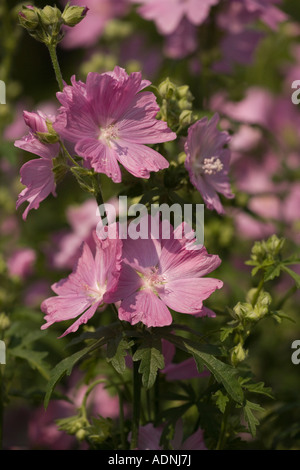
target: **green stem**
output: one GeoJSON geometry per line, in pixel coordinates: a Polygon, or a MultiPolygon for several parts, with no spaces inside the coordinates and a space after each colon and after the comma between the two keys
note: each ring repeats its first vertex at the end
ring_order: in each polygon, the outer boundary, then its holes
{"type": "Polygon", "coordinates": [[[59,143],[60,145],[63,150],[64,153],[67,157],[75,166],[80,167],[80,166],[73,158],[68,151],[64,144],[62,140],[60,138],[59,143]]]}
{"type": "Polygon", "coordinates": [[[158,370],[154,386],[154,416],[155,424],[158,420],[158,418],[160,411],[160,402],[159,398],[160,394],[160,377],[159,372],[158,370]]]}
{"type": "MultiPolygon", "coordinates": [[[[140,421],[140,415],[141,393],[141,380],[140,375],[138,370],[139,368],[139,361],[134,361],[133,364],[133,407],[132,430],[132,434],[130,448],[132,450],[136,449],[138,446],[139,427],[140,421]]],[[[133,355],[135,351],[133,347],[133,355]]]]}
{"type": "Polygon", "coordinates": [[[264,278],[262,278],[258,286],[252,302],[252,303],[253,308],[256,304],[260,293],[264,285],[264,278]]]}
{"type": "Polygon", "coordinates": [[[231,408],[231,402],[230,400],[227,404],[223,417],[221,425],[221,428],[218,442],[216,448],[216,450],[223,450],[225,446],[227,438],[227,433],[228,419],[231,408]]]}
{"type": "Polygon", "coordinates": [[[86,417],[86,405],[88,397],[91,392],[94,388],[96,386],[101,383],[105,383],[108,381],[105,379],[99,379],[95,381],[90,385],[85,393],[81,406],[82,411],[84,412],[84,416],[86,417]]]}
{"type": "Polygon", "coordinates": [[[48,45],[47,45],[50,55],[55,74],[59,86],[59,90],[62,91],[64,87],[62,74],[61,71],[58,60],[57,55],[56,49],[56,45],[50,44],[48,45]]]}

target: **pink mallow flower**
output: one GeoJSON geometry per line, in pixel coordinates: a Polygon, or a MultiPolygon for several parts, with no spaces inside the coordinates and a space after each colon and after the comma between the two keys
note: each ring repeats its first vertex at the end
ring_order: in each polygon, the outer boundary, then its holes
{"type": "Polygon", "coordinates": [[[158,0],[130,0],[133,3],[143,4],[138,9],[139,14],[145,19],[154,21],[159,32],[165,36],[174,32],[183,18],[187,18],[193,25],[200,25],[207,19],[211,7],[218,4],[219,0],[158,0]]]}
{"type": "Polygon", "coordinates": [[[195,233],[184,223],[178,226],[175,230],[165,221],[159,225],[159,234],[155,234],[152,230],[156,223],[156,217],[144,216],[138,225],[143,226],[148,222],[149,233],[148,238],[128,239],[123,240],[123,261],[118,288],[115,294],[115,301],[121,300],[119,311],[119,319],[135,324],[141,322],[148,327],[160,327],[172,324],[172,316],[168,308],[181,313],[204,316],[208,313],[203,308],[203,300],[207,299],[216,289],[220,289],[224,283],[217,279],[202,277],[218,267],[221,261],[217,255],[209,255],[203,246],[195,248],[195,239],[190,239],[195,233]],[[170,230],[169,239],[164,235],[167,225],[170,230]]]}
{"type": "Polygon", "coordinates": [[[225,131],[219,131],[217,125],[219,118],[218,114],[215,114],[210,121],[205,117],[191,126],[188,131],[188,137],[185,144],[185,151],[186,155],[185,166],[189,173],[191,182],[201,194],[206,205],[211,210],[215,210],[220,214],[224,214],[224,209],[217,193],[220,193],[227,198],[235,197],[231,191],[228,174],[229,168],[230,154],[229,150],[223,147],[230,141],[229,134],[225,131]]]}
{"type": "Polygon", "coordinates": [[[155,119],[159,110],[154,93],[148,92],[139,92],[151,83],[146,80],[142,80],[141,72],[135,72],[128,76],[124,69],[117,66],[113,72],[100,74],[92,72],[88,74],[86,84],[77,81],[72,76],[72,86],[66,86],[63,92],[57,95],[62,107],[54,125],[55,130],[63,137],[72,142],[76,142],[75,152],[85,160],[97,173],[104,173],[115,182],[121,182],[122,177],[118,162],[128,171],[136,177],[149,178],[151,171],[157,171],[168,167],[169,163],[162,155],[143,144],[154,144],[174,140],[177,136],[167,126],[165,122],[155,119]]]}
{"type": "Polygon", "coordinates": [[[119,239],[115,239],[99,240],[95,234],[94,237],[96,248],[95,256],[93,255],[87,243],[83,244],[81,254],[72,273],[66,278],[53,285],[52,290],[58,295],[44,300],[41,306],[42,311],[47,314],[45,316],[46,323],[40,328],[45,329],[54,323],[80,317],[61,335],[64,336],[71,332],[76,332],[81,324],[86,324],[89,319],[93,317],[98,307],[104,306],[104,304],[111,303],[111,297],[117,286],[121,265],[121,256],[122,244],[119,239]]]}
{"type": "Polygon", "coordinates": [[[19,148],[39,156],[41,158],[30,160],[23,165],[20,171],[21,179],[21,183],[26,186],[19,195],[16,206],[17,208],[23,203],[27,201],[29,203],[23,214],[24,221],[27,217],[29,210],[34,209],[38,209],[40,203],[51,193],[56,197],[56,190],[55,177],[52,170],[53,166],[53,158],[57,157],[61,148],[58,143],[50,144],[45,144],[40,141],[37,136],[37,132],[48,133],[46,122],[47,119],[54,119],[39,111],[37,113],[24,111],[24,119],[30,130],[29,134],[15,142],[15,146],[19,148]]]}

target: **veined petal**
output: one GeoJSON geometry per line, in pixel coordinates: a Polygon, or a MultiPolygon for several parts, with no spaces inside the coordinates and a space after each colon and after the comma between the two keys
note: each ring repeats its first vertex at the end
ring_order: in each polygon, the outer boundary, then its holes
{"type": "Polygon", "coordinates": [[[151,290],[144,289],[133,294],[123,300],[119,309],[119,319],[127,321],[133,325],[141,322],[148,327],[158,327],[170,325],[172,322],[172,317],[167,307],[151,290]]]}
{"type": "Polygon", "coordinates": [[[90,139],[82,139],[76,144],[75,149],[78,154],[84,158],[89,162],[96,172],[105,174],[112,179],[115,183],[121,182],[121,172],[118,164],[116,151],[111,147],[98,140],[90,139]]]}
{"type": "Polygon", "coordinates": [[[177,312],[191,314],[197,314],[203,309],[203,300],[207,299],[216,289],[220,289],[223,285],[223,282],[217,279],[211,278],[186,278],[182,279],[170,280],[164,288],[157,288],[158,295],[168,307],[177,312]]]}
{"type": "Polygon", "coordinates": [[[22,216],[25,221],[27,217],[29,210],[38,208],[40,203],[51,193],[56,197],[54,175],[52,171],[52,161],[45,158],[38,158],[25,163],[20,170],[21,178],[21,183],[28,187],[22,190],[18,197],[16,206],[17,208],[23,203],[27,201],[29,203],[22,216]]]}
{"type": "Polygon", "coordinates": [[[149,178],[151,171],[157,172],[158,171],[169,167],[169,162],[160,154],[154,150],[146,146],[137,144],[130,142],[119,140],[115,142],[115,148],[118,160],[125,168],[130,173],[137,177],[145,178],[149,178]]]}

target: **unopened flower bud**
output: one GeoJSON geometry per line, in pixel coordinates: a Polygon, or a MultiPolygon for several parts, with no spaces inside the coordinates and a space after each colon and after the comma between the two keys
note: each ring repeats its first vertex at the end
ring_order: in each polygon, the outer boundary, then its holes
{"type": "Polygon", "coordinates": [[[90,10],[86,7],[74,6],[67,5],[65,9],[62,14],[62,20],[65,25],[70,27],[74,27],[75,26],[83,20],[87,14],[87,12],[90,10]]]}
{"type": "MultiPolygon", "coordinates": [[[[261,291],[256,302],[255,306],[247,313],[246,318],[253,321],[257,321],[264,317],[268,312],[269,311],[269,307],[272,301],[271,295],[267,292],[263,291],[261,291]]],[[[251,303],[258,289],[254,288],[249,291],[247,295],[247,300],[248,298],[251,303]]]]}
{"type": "Polygon", "coordinates": [[[188,99],[188,94],[190,93],[191,97],[192,96],[190,92],[189,91],[189,87],[188,85],[185,85],[177,87],[177,94],[179,99],[183,98],[188,99]]]}
{"type": "Polygon", "coordinates": [[[175,84],[172,83],[169,78],[167,78],[158,86],[158,90],[161,96],[166,99],[170,99],[173,95],[175,92],[176,88],[175,84]]]}
{"type": "Polygon", "coordinates": [[[231,360],[232,364],[236,366],[237,365],[241,362],[244,361],[247,356],[247,352],[243,347],[241,343],[238,344],[238,345],[234,347],[231,351],[231,360]]]}
{"type": "Polygon", "coordinates": [[[41,11],[40,9],[40,13],[43,25],[47,26],[50,25],[54,25],[60,22],[61,22],[61,18],[62,14],[60,10],[55,6],[54,7],[47,5],[41,11]]]}
{"type": "Polygon", "coordinates": [[[4,312],[0,313],[0,331],[7,330],[5,329],[9,328],[11,323],[9,318],[4,312]]]}
{"type": "Polygon", "coordinates": [[[31,6],[23,6],[21,11],[18,14],[20,25],[29,30],[35,30],[39,24],[39,20],[36,7],[31,6]]]}
{"type": "Polygon", "coordinates": [[[49,132],[36,132],[36,134],[38,138],[40,141],[41,142],[45,144],[53,144],[58,142],[59,140],[59,136],[53,128],[53,125],[51,121],[47,120],[46,119],[46,124],[48,131],[49,132]]]}
{"type": "Polygon", "coordinates": [[[184,127],[189,126],[194,122],[193,113],[191,110],[185,109],[187,110],[182,111],[179,117],[179,123],[181,127],[184,127]]]}
{"type": "Polygon", "coordinates": [[[80,441],[84,440],[87,434],[87,432],[83,429],[79,429],[81,430],[77,431],[75,435],[78,440],[80,441]]]}

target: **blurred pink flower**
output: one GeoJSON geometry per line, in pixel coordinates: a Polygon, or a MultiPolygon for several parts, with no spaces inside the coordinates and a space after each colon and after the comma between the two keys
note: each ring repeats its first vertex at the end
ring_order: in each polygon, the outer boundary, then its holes
{"type": "Polygon", "coordinates": [[[167,381],[180,380],[185,380],[193,378],[205,377],[210,375],[210,372],[207,370],[202,371],[204,372],[199,373],[194,358],[192,357],[178,363],[173,362],[176,350],[174,345],[168,341],[162,339],[162,352],[164,356],[165,363],[165,367],[161,371],[165,376],[167,381]]]}
{"type": "Polygon", "coordinates": [[[174,32],[183,18],[187,18],[192,25],[200,25],[206,20],[209,14],[211,7],[219,3],[219,0],[162,0],[131,0],[132,3],[139,4],[143,4],[137,9],[140,15],[147,20],[152,20],[154,21],[159,32],[165,36],[174,32]]]}
{"type": "Polygon", "coordinates": [[[36,253],[33,249],[27,248],[20,248],[13,253],[8,259],[7,264],[8,271],[10,276],[17,276],[23,279],[29,276],[33,273],[33,266],[36,260],[36,253]]]}
{"type": "Polygon", "coordinates": [[[47,116],[43,113],[38,111],[37,113],[29,112],[24,111],[24,119],[30,130],[29,134],[15,142],[15,146],[29,152],[37,155],[42,158],[30,160],[23,165],[20,171],[21,179],[21,183],[26,186],[19,195],[16,206],[17,208],[23,203],[28,201],[29,203],[23,214],[24,221],[27,217],[29,210],[38,208],[41,202],[51,193],[56,197],[56,187],[54,174],[52,170],[53,166],[53,158],[57,157],[61,146],[57,143],[53,144],[45,144],[39,141],[36,134],[38,132],[44,133],[48,131],[46,123],[46,119],[53,120],[53,117],[47,116]]]}
{"type": "Polygon", "coordinates": [[[277,30],[279,25],[288,18],[286,14],[275,5],[283,2],[280,0],[228,0],[226,7],[218,15],[217,20],[218,26],[229,31],[237,33],[245,29],[252,23],[257,20],[261,20],[273,30],[277,30]]]}
{"type": "Polygon", "coordinates": [[[233,213],[234,220],[237,233],[243,238],[250,240],[260,240],[268,237],[277,232],[275,224],[271,222],[265,222],[258,220],[249,214],[242,211],[238,211],[233,213]]]}
{"type": "Polygon", "coordinates": [[[100,220],[97,210],[98,209],[96,200],[93,198],[87,200],[79,206],[70,206],[67,210],[66,217],[71,229],[55,235],[55,250],[51,249],[51,265],[56,268],[61,269],[72,269],[79,253],[82,242],[86,242],[93,252],[95,245],[92,234],[100,220]]]}
{"type": "Polygon", "coordinates": [[[24,293],[24,298],[23,296],[24,303],[26,306],[35,308],[39,307],[41,303],[46,296],[50,294],[50,290],[48,281],[40,279],[31,283],[27,288],[24,293]]]}
{"type": "Polygon", "coordinates": [[[63,105],[54,125],[55,130],[63,137],[72,142],[76,142],[75,151],[99,173],[104,173],[115,182],[121,182],[122,178],[118,162],[122,164],[130,173],[137,177],[150,178],[150,171],[157,171],[169,166],[168,161],[156,151],[145,145],[170,141],[176,139],[176,134],[170,130],[165,122],[155,119],[159,110],[154,93],[148,92],[138,93],[151,83],[142,79],[140,72],[132,73],[129,77],[123,68],[115,67],[113,72],[98,74],[89,72],[86,84],[77,81],[72,77],[72,86],[66,86],[63,92],[57,94],[58,98],[63,105]]]}
{"type": "Polygon", "coordinates": [[[76,332],[81,324],[86,324],[89,319],[94,315],[98,307],[102,306],[106,303],[111,303],[111,297],[117,286],[121,265],[121,249],[122,245],[120,239],[115,239],[99,240],[94,233],[94,238],[96,246],[96,252],[94,257],[87,243],[83,244],[81,254],[72,273],[66,278],[53,285],[52,290],[58,295],[44,300],[41,306],[42,311],[46,314],[45,319],[46,323],[40,328],[45,329],[54,323],[73,319],[79,316],[79,318],[66,330],[61,337],[66,335],[71,332],[76,332]]]}
{"type": "MultiPolygon", "coordinates": [[[[89,10],[85,18],[74,28],[65,27],[65,36],[61,44],[65,49],[80,48],[78,47],[87,48],[93,46],[100,38],[107,24],[113,19],[123,16],[128,11],[128,0],[72,0],[68,3],[72,5],[86,6],[89,10]]],[[[65,4],[68,2],[64,1],[61,3],[65,4]]]]}
{"type": "Polygon", "coordinates": [[[197,41],[197,28],[189,20],[184,17],[180,22],[178,26],[175,31],[165,37],[164,53],[168,57],[175,59],[180,59],[185,57],[192,53],[196,50],[198,42],[197,41]]]}
{"type": "Polygon", "coordinates": [[[221,260],[217,255],[208,255],[204,247],[197,249],[191,239],[194,234],[186,224],[179,225],[175,230],[165,221],[160,224],[158,238],[151,231],[157,220],[153,217],[144,216],[138,225],[144,227],[148,221],[148,238],[127,239],[123,241],[123,262],[118,287],[114,295],[116,301],[121,300],[119,311],[119,318],[134,324],[141,322],[148,327],[158,327],[172,324],[172,317],[168,307],[178,312],[195,315],[201,313],[205,315],[203,308],[203,300],[207,299],[216,289],[220,289],[224,283],[217,279],[202,277],[220,266],[221,260]],[[166,229],[170,230],[168,239],[162,237],[166,229]]]}
{"type": "Polygon", "coordinates": [[[247,10],[251,13],[253,13],[257,15],[259,19],[260,19],[271,28],[275,30],[278,29],[278,25],[282,22],[287,20],[288,16],[281,10],[275,5],[282,3],[282,0],[243,0],[244,5],[247,10]]]}
{"type": "Polygon", "coordinates": [[[75,414],[76,411],[71,403],[63,400],[51,400],[46,411],[43,406],[37,408],[31,413],[28,425],[28,436],[31,449],[65,450],[70,450],[76,448],[76,438],[67,434],[63,431],[60,431],[55,421],[59,419],[70,417],[75,414]]]}
{"type": "MultiPolygon", "coordinates": [[[[102,224],[98,207],[95,198],[85,200],[81,205],[73,205],[67,208],[66,215],[67,221],[70,226],[70,230],[64,230],[55,234],[52,240],[51,248],[49,251],[50,263],[52,267],[60,269],[72,269],[78,257],[82,243],[83,242],[87,243],[93,254],[95,250],[95,244],[93,236],[93,232],[97,227],[99,231],[102,224]],[[53,250],[52,246],[56,247],[53,250]]],[[[121,215],[120,211],[125,210],[120,202],[117,198],[110,198],[105,204],[107,211],[107,224],[115,223],[115,216],[121,215]]]]}
{"type": "Polygon", "coordinates": [[[245,97],[241,100],[235,102],[229,101],[225,93],[220,92],[220,93],[214,95],[210,103],[210,108],[214,111],[227,116],[230,118],[242,123],[253,124],[257,124],[266,127],[268,127],[270,121],[270,117],[272,114],[274,102],[274,97],[269,91],[258,87],[251,87],[246,90],[245,97]]]}
{"type": "Polygon", "coordinates": [[[224,214],[224,209],[217,193],[221,193],[227,198],[235,197],[231,191],[228,174],[229,168],[230,154],[229,150],[223,147],[228,143],[230,138],[228,133],[224,131],[220,132],[217,127],[219,117],[216,113],[209,122],[206,117],[198,121],[189,128],[188,133],[188,137],[185,144],[185,151],[186,155],[185,166],[189,173],[191,182],[201,194],[206,205],[211,210],[215,209],[220,214],[224,214]]]}
{"type": "MultiPolygon", "coordinates": [[[[203,432],[200,428],[194,433],[185,440],[183,442],[183,425],[181,419],[177,421],[175,428],[175,432],[173,440],[170,442],[174,450],[207,450],[207,448],[204,441],[203,432]]],[[[160,444],[160,440],[163,429],[162,427],[156,427],[151,423],[145,424],[147,425],[139,427],[138,450],[163,450],[160,444]]],[[[128,437],[131,439],[131,436],[128,437]]]]}
{"type": "Polygon", "coordinates": [[[300,220],[300,182],[295,182],[297,183],[292,184],[289,192],[283,203],[284,207],[283,212],[283,216],[286,223],[292,223],[300,220]]]}
{"type": "Polygon", "coordinates": [[[263,37],[263,33],[255,30],[246,30],[236,33],[227,33],[224,38],[222,38],[220,46],[221,48],[221,60],[217,62],[213,65],[213,70],[219,73],[231,73],[235,64],[248,65],[252,63],[254,59],[254,55],[258,45],[263,37]]]}
{"type": "Polygon", "coordinates": [[[163,62],[163,57],[160,48],[156,45],[151,43],[147,37],[147,35],[140,33],[133,34],[122,42],[120,46],[120,63],[123,64],[124,68],[132,61],[133,63],[138,62],[140,69],[144,75],[150,78],[157,77],[163,62]]]}

